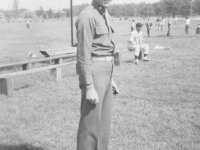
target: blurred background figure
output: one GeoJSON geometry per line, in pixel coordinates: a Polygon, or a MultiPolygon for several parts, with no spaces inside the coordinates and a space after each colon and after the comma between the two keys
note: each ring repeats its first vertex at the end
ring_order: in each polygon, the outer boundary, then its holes
{"type": "Polygon", "coordinates": [[[196,30],[196,34],[200,34],[200,24],[199,22],[197,29],[196,30]]]}
{"type": "Polygon", "coordinates": [[[135,23],[134,19],[132,19],[131,28],[131,33],[135,28],[135,23]]]}
{"type": "Polygon", "coordinates": [[[190,21],[190,20],[187,16],[186,19],[185,24],[186,22],[185,31],[187,35],[189,31],[190,21]]]}
{"type": "Polygon", "coordinates": [[[171,21],[169,17],[168,22],[168,29],[167,36],[170,36],[171,26],[171,21]]]}
{"type": "Polygon", "coordinates": [[[149,38],[150,36],[150,32],[152,25],[152,23],[151,23],[149,18],[146,24],[145,23],[147,30],[147,34],[149,38]]]}

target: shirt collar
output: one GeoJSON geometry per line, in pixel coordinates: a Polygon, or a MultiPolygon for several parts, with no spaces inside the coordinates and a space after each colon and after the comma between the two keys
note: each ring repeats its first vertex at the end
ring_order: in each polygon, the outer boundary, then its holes
{"type": "Polygon", "coordinates": [[[105,7],[104,7],[99,4],[94,0],[92,2],[92,6],[96,9],[103,15],[104,15],[106,10],[105,7]]]}

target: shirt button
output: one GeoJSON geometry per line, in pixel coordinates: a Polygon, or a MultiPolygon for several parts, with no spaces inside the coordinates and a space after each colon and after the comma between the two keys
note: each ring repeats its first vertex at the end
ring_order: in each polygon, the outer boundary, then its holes
{"type": "Polygon", "coordinates": [[[100,11],[102,8],[103,7],[99,7],[100,11]]]}

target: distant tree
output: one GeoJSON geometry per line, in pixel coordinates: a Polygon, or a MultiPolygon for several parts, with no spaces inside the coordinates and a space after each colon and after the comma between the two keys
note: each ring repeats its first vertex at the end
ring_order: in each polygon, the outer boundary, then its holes
{"type": "Polygon", "coordinates": [[[70,9],[69,8],[65,8],[61,10],[65,12],[66,12],[66,16],[69,17],[70,15],[70,9]]]}
{"type": "Polygon", "coordinates": [[[39,10],[37,10],[34,12],[38,15],[36,16],[43,16],[45,12],[42,6],[40,6],[39,10]]]}
{"type": "Polygon", "coordinates": [[[180,13],[183,17],[188,16],[190,15],[191,11],[191,6],[192,8],[191,4],[192,0],[181,0],[180,7],[180,13]]]}
{"type": "Polygon", "coordinates": [[[18,7],[19,5],[19,0],[13,0],[13,15],[14,17],[18,17],[19,13],[18,7]]]}
{"type": "Polygon", "coordinates": [[[152,5],[154,12],[155,15],[158,16],[162,15],[162,7],[161,2],[156,2],[152,4],[152,5]]]}
{"type": "Polygon", "coordinates": [[[51,18],[53,17],[53,10],[49,8],[49,10],[47,12],[48,17],[51,18]]]}
{"type": "Polygon", "coordinates": [[[200,15],[200,0],[195,0],[192,5],[193,7],[193,12],[199,15],[200,15]]]}

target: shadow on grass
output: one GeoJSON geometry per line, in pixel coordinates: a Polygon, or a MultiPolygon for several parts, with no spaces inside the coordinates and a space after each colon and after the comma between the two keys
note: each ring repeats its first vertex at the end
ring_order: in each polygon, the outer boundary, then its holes
{"type": "Polygon", "coordinates": [[[125,63],[129,63],[133,64],[135,62],[132,60],[127,60],[123,62],[125,63]]]}
{"type": "Polygon", "coordinates": [[[16,88],[13,90],[18,91],[22,89],[26,89],[26,88],[30,87],[30,85],[26,85],[18,88],[16,88]]]}
{"type": "Polygon", "coordinates": [[[20,144],[22,145],[0,145],[0,150],[46,150],[44,148],[32,146],[33,145],[24,144],[20,144]]]}
{"type": "Polygon", "coordinates": [[[156,37],[167,37],[167,35],[159,35],[156,37]]]}

